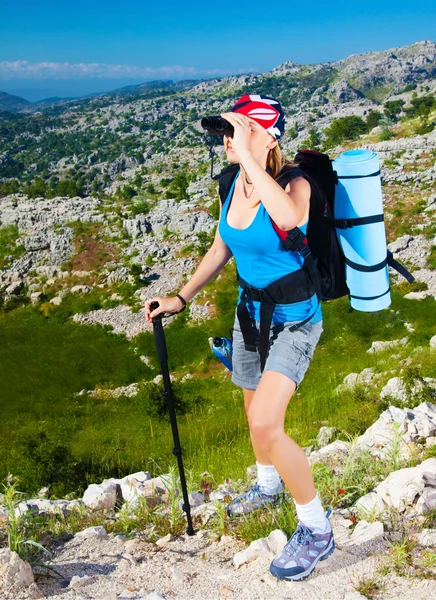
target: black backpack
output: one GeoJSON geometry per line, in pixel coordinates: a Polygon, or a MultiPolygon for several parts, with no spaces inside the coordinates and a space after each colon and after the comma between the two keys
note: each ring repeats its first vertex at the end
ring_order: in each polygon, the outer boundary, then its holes
{"type": "MultiPolygon", "coordinates": [[[[311,190],[309,219],[306,236],[298,227],[286,232],[279,228],[271,218],[272,224],[286,249],[299,252],[302,256],[311,276],[320,300],[332,300],[349,294],[345,276],[345,266],[346,260],[336,233],[336,228],[345,228],[374,222],[373,217],[343,220],[334,220],[334,209],[335,187],[338,183],[338,176],[332,165],[332,159],[326,154],[312,150],[299,150],[294,158],[295,165],[285,164],[275,180],[284,188],[294,177],[303,176],[310,182],[311,190]]],[[[224,203],[237,172],[240,168],[238,164],[232,164],[221,172],[219,180],[219,192],[221,203],[224,203]]],[[[415,279],[403,266],[393,259],[392,253],[388,251],[386,261],[411,283],[415,279]]]]}
{"type": "MultiPolygon", "coordinates": [[[[288,182],[298,176],[303,176],[309,181],[311,188],[309,219],[306,235],[297,227],[285,232],[278,227],[271,218],[272,224],[286,249],[300,253],[304,261],[304,267],[272,283],[262,290],[252,287],[237,274],[238,282],[242,289],[241,300],[237,308],[237,312],[246,350],[255,352],[259,346],[261,362],[261,371],[263,371],[268,353],[268,335],[275,303],[297,302],[310,297],[315,292],[318,298],[318,305],[321,300],[332,300],[350,294],[345,277],[345,265],[347,261],[342,250],[335,228],[344,228],[376,222],[383,219],[382,215],[343,220],[334,220],[334,209],[335,187],[338,182],[338,176],[332,165],[332,161],[328,155],[312,150],[299,150],[294,159],[295,165],[285,164],[276,178],[277,183],[285,189],[288,182]],[[256,338],[247,309],[246,303],[248,298],[261,301],[260,346],[256,338]]],[[[232,164],[221,172],[219,178],[219,193],[221,202],[223,206],[239,168],[239,164],[232,164]]],[[[403,267],[393,259],[392,255],[388,250],[386,259],[383,263],[370,267],[364,266],[361,270],[377,270],[389,264],[402,274],[411,283],[414,277],[403,267]]],[[[291,326],[290,330],[294,331],[310,321],[316,311],[300,323],[291,326]]],[[[353,268],[360,268],[353,263],[353,268]]]]}
{"type": "MultiPolygon", "coordinates": [[[[349,294],[345,279],[345,262],[343,253],[336,234],[333,216],[334,212],[334,206],[335,186],[337,182],[336,172],[332,169],[332,162],[328,155],[319,152],[307,150],[300,150],[293,161],[298,165],[284,165],[276,179],[283,189],[294,177],[303,176],[310,182],[312,191],[310,202],[309,222],[307,229],[307,236],[297,227],[287,232],[283,231],[271,220],[273,226],[286,249],[300,252],[310,273],[320,299],[329,300],[349,294]]],[[[219,183],[219,193],[221,202],[223,205],[240,165],[232,164],[221,172],[219,183]]]]}

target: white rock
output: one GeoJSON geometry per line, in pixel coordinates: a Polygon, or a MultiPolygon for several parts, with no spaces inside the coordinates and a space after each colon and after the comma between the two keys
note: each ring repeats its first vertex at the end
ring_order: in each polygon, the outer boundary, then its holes
{"type": "Polygon", "coordinates": [[[40,301],[44,298],[44,296],[43,292],[39,292],[37,291],[30,294],[31,303],[34,304],[38,303],[40,301]]]}
{"type": "MultiPolygon", "coordinates": [[[[392,443],[396,436],[406,433],[407,429],[407,422],[413,419],[413,413],[405,409],[392,406],[382,412],[377,421],[367,429],[365,433],[358,437],[355,446],[355,450],[369,450],[375,456],[385,459],[392,446],[392,443]],[[395,432],[395,427],[398,427],[398,433],[395,432]]],[[[400,445],[400,450],[405,453],[409,450],[404,439],[400,445]]]]}
{"type": "Polygon", "coordinates": [[[360,544],[371,540],[382,535],[383,535],[384,529],[383,523],[379,521],[370,522],[363,520],[358,522],[354,530],[351,534],[349,540],[349,544],[360,544]]]}
{"type": "Polygon", "coordinates": [[[249,547],[241,551],[234,555],[233,559],[233,563],[236,568],[239,568],[243,564],[251,562],[260,556],[267,556],[273,558],[271,550],[269,546],[266,538],[261,538],[252,542],[249,547]]]}
{"type": "Polygon", "coordinates": [[[176,538],[170,533],[165,536],[159,539],[155,542],[157,546],[163,546],[175,540],[176,538]]]}
{"type": "Polygon", "coordinates": [[[359,515],[363,517],[377,517],[381,515],[386,510],[386,506],[382,499],[376,492],[373,491],[361,497],[355,502],[354,507],[359,515]]]}
{"type": "Polygon", "coordinates": [[[418,514],[422,514],[428,510],[436,508],[436,458],[430,458],[415,467],[406,468],[393,472],[370,493],[356,501],[355,508],[360,512],[368,509],[375,516],[392,507],[396,508],[400,513],[410,509],[418,514]]]}
{"type": "Polygon", "coordinates": [[[317,462],[321,462],[327,458],[337,455],[341,455],[345,456],[349,454],[350,448],[350,443],[342,440],[335,440],[335,441],[323,447],[318,450],[311,452],[308,458],[310,464],[312,465],[317,462]]]}
{"type": "Polygon", "coordinates": [[[322,427],[321,427],[317,436],[317,441],[318,447],[322,447],[325,446],[330,443],[332,438],[335,434],[337,430],[335,427],[332,427],[324,426],[322,427]]]}
{"type": "Polygon", "coordinates": [[[380,398],[390,397],[402,401],[400,402],[405,402],[409,400],[406,385],[403,380],[399,377],[395,377],[390,379],[387,383],[382,389],[380,393],[380,398]]]}
{"type": "Polygon", "coordinates": [[[436,545],[436,529],[432,529],[424,528],[418,535],[418,541],[421,546],[428,547],[435,547],[436,545]]]}
{"type": "Polygon", "coordinates": [[[73,286],[71,289],[71,293],[76,294],[84,293],[88,293],[92,290],[91,286],[83,285],[76,285],[78,286],[73,286]]]}
{"type": "Polygon", "coordinates": [[[112,482],[108,481],[100,484],[93,484],[89,485],[85,492],[82,500],[86,506],[92,509],[113,509],[115,506],[117,497],[116,494],[116,484],[112,482]]]}
{"type": "Polygon", "coordinates": [[[271,532],[268,537],[267,540],[270,550],[275,554],[279,554],[287,543],[287,537],[285,533],[280,529],[276,529],[271,532]]]}
{"type": "Polygon", "coordinates": [[[436,509],[436,489],[430,487],[426,487],[423,491],[415,506],[415,511],[419,514],[423,514],[428,511],[436,509]]]}
{"type": "Polygon", "coordinates": [[[12,551],[8,548],[0,548],[0,590],[12,590],[17,591],[21,589],[27,588],[34,583],[34,578],[32,569],[30,565],[22,560],[17,553],[12,551]]]}
{"type": "Polygon", "coordinates": [[[432,348],[436,348],[436,335],[434,335],[430,340],[430,347],[432,348]]]}
{"type": "Polygon", "coordinates": [[[418,292],[410,292],[404,296],[406,299],[417,300],[421,300],[425,299],[428,295],[427,291],[420,291],[418,292]]]}
{"type": "Polygon", "coordinates": [[[408,339],[409,338],[405,337],[399,340],[385,341],[374,341],[371,346],[367,351],[367,353],[372,354],[390,349],[394,349],[401,345],[405,345],[408,343],[408,339]]]}
{"type": "Polygon", "coordinates": [[[107,533],[104,527],[100,526],[93,526],[95,527],[90,527],[76,533],[74,537],[77,538],[87,539],[92,538],[103,539],[107,539],[107,533]]]}
{"type": "Polygon", "coordinates": [[[335,441],[319,449],[318,451],[321,455],[325,455],[338,452],[348,454],[350,447],[350,443],[342,440],[335,440],[335,441]]]}
{"type": "MultiPolygon", "coordinates": [[[[190,507],[195,507],[204,504],[205,500],[204,496],[202,493],[198,492],[194,492],[188,495],[188,497],[190,507]]],[[[182,498],[179,503],[181,507],[182,506],[184,502],[182,498]]]]}
{"type": "Polygon", "coordinates": [[[192,516],[195,516],[200,518],[202,524],[205,525],[209,522],[213,515],[217,513],[217,508],[215,504],[210,502],[192,508],[191,513],[192,516]]]}

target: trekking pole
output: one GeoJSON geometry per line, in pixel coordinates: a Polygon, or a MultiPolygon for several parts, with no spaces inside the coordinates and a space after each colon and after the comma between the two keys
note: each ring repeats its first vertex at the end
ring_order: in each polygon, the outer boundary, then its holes
{"type": "MultiPolygon", "coordinates": [[[[183,497],[183,501],[182,509],[186,512],[188,525],[186,531],[187,534],[191,536],[195,533],[193,528],[188,495],[182,457],[182,450],[180,443],[173,396],[168,368],[168,355],[162,323],[162,313],[152,318],[156,346],[158,357],[160,362],[164,385],[164,389],[162,393],[166,400],[170,417],[171,424],[174,443],[173,453],[177,458],[181,484],[183,497]]],[[[155,310],[160,305],[156,300],[150,304],[151,311],[155,310]]]]}

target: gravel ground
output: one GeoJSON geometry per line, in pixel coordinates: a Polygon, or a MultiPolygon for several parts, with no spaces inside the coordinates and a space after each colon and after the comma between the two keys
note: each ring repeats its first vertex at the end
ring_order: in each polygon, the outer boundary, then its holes
{"type": "MultiPolygon", "coordinates": [[[[340,545],[342,530],[332,514],[332,522],[337,548],[329,558],[319,563],[309,578],[302,582],[282,582],[268,573],[272,556],[263,556],[237,569],[233,564],[233,556],[247,545],[226,535],[223,540],[217,541],[213,532],[202,530],[191,536],[184,535],[159,547],[138,539],[126,540],[112,534],[103,539],[96,536],[86,539],[74,538],[58,547],[50,564],[66,578],[62,585],[52,577],[37,578],[37,585],[20,594],[0,597],[0,600],[21,600],[46,597],[52,600],[135,600],[184,599],[291,600],[356,600],[362,597],[355,590],[358,580],[372,578],[390,544],[383,537],[357,545],[340,545]]],[[[381,599],[428,600],[436,598],[436,580],[399,577],[392,573],[382,578],[384,590],[376,597],[381,599]]]]}

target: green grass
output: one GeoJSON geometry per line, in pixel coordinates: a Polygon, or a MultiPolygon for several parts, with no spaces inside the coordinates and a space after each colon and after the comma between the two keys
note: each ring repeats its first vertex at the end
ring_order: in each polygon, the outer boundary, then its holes
{"type": "Polygon", "coordinates": [[[24,244],[17,245],[16,241],[19,237],[18,227],[15,225],[9,225],[0,228],[0,269],[6,269],[11,261],[8,257],[12,257],[12,259],[17,259],[25,253],[24,244]]]}
{"type": "MultiPolygon", "coordinates": [[[[0,377],[9,384],[1,388],[2,423],[0,427],[0,477],[10,472],[23,478],[23,490],[32,492],[47,484],[55,497],[70,492],[80,493],[88,483],[144,469],[156,474],[156,463],[164,473],[174,461],[170,423],[165,415],[162,385],[142,385],[136,397],[115,399],[103,391],[95,398],[73,395],[82,389],[108,388],[151,379],[160,372],[153,332],[141,333],[132,340],[112,334],[107,327],[78,325],[69,320],[72,314],[89,310],[99,301],[97,296],[76,298],[71,295],[58,307],[23,307],[0,316],[0,336],[4,342],[0,348],[0,377]],[[138,357],[143,354],[150,358],[150,367],[146,367],[138,357]]],[[[349,304],[346,298],[323,304],[324,331],[302,384],[290,402],[285,423],[286,431],[300,446],[313,445],[321,425],[334,425],[342,439],[360,434],[375,421],[386,406],[378,398],[379,387],[336,394],[336,388],[347,374],[371,367],[378,373],[398,366],[398,361],[391,365],[389,353],[369,355],[366,351],[374,340],[389,340],[409,336],[409,345],[399,350],[406,356],[413,356],[413,364],[423,376],[436,376],[436,360],[429,351],[429,339],[435,332],[433,298],[420,301],[407,301],[393,285],[391,308],[376,313],[348,312],[349,304]],[[405,320],[413,325],[416,331],[409,333],[404,325],[405,320]],[[420,346],[422,350],[412,354],[411,349],[420,346]]],[[[219,483],[228,477],[246,481],[246,467],[254,462],[241,390],[232,384],[228,373],[209,350],[208,337],[228,334],[233,321],[237,293],[234,266],[229,264],[222,270],[220,279],[209,282],[204,295],[216,305],[216,316],[200,323],[190,322],[188,310],[181,313],[165,328],[169,370],[176,378],[192,372],[194,379],[173,383],[185,464],[197,478],[207,469],[219,483]]]]}

